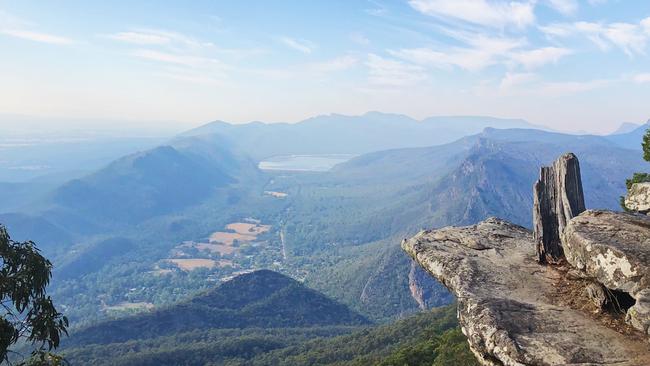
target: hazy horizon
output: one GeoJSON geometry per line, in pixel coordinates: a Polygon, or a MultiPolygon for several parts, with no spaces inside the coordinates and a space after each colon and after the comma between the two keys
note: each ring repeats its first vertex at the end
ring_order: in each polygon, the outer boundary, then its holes
{"type": "Polygon", "coordinates": [[[316,118],[333,116],[360,117],[374,113],[403,116],[419,122],[429,118],[453,118],[460,117],[493,118],[507,120],[522,120],[531,124],[533,128],[538,128],[562,133],[575,134],[607,135],[616,132],[624,125],[632,125],[639,126],[650,123],[650,119],[638,121],[625,121],[609,126],[605,131],[589,130],[578,130],[563,128],[551,127],[544,124],[537,124],[523,118],[486,115],[431,115],[421,118],[417,118],[405,113],[396,113],[371,110],[360,114],[328,113],[309,116],[303,119],[290,121],[279,121],[259,120],[231,121],[215,118],[210,120],[187,122],[168,120],[142,120],[116,119],[51,117],[27,115],[0,114],[0,131],[13,133],[22,136],[34,134],[50,134],[55,131],[59,134],[80,133],[86,133],[90,132],[120,136],[136,135],[141,136],[170,136],[215,122],[224,122],[235,125],[254,123],[275,124],[296,124],[316,118]]]}
{"type": "Polygon", "coordinates": [[[542,0],[538,1],[433,0],[385,1],[366,0],[336,3],[194,2],[139,3],[117,2],[103,4],[68,1],[53,3],[9,2],[0,3],[0,46],[7,51],[0,62],[0,114],[28,115],[60,120],[131,121],[134,126],[153,121],[176,121],[171,128],[186,129],[217,119],[235,123],[254,121],[296,122],[315,116],[333,113],[356,115],[375,110],[408,115],[416,119],[432,116],[474,115],[522,119],[557,130],[609,133],[625,122],[644,123],[650,116],[645,101],[650,95],[650,70],[646,51],[650,38],[650,2],[626,7],[619,1],[542,0]]]}

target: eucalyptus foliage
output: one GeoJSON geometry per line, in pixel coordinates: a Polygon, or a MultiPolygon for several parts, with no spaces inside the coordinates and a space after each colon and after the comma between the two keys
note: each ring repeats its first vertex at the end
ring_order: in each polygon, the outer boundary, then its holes
{"type": "Polygon", "coordinates": [[[52,265],[50,261],[41,255],[39,250],[32,241],[18,242],[11,239],[5,227],[0,225],[0,302],[2,306],[2,315],[0,319],[0,360],[8,362],[12,346],[19,342],[28,342],[35,346],[32,356],[24,365],[57,365],[63,362],[61,358],[49,352],[59,346],[62,335],[67,335],[68,319],[57,311],[50,296],[46,295],[46,288],[50,282],[52,265]]]}

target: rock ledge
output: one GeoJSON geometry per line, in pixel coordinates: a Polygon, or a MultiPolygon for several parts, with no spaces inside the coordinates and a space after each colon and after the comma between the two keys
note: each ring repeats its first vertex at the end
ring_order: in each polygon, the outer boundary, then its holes
{"type": "MultiPolygon", "coordinates": [[[[611,364],[631,366],[650,365],[650,344],[640,334],[633,331],[621,333],[599,321],[587,311],[570,307],[563,301],[562,290],[574,281],[576,286],[584,286],[584,279],[570,280],[558,267],[538,265],[535,250],[536,243],[530,231],[502,220],[491,218],[474,226],[455,228],[451,227],[433,231],[422,231],[412,238],[402,242],[402,248],[426,270],[451,290],[457,296],[459,321],[474,353],[483,365],[592,365],[611,364]]],[[[585,299],[577,299],[576,303],[590,303],[585,294],[585,299]]]]}
{"type": "MultiPolygon", "coordinates": [[[[473,351],[483,365],[650,365],[650,343],[647,336],[650,331],[650,216],[604,211],[585,211],[579,162],[575,154],[567,153],[556,160],[552,166],[541,168],[540,177],[533,187],[533,232],[499,219],[491,218],[473,226],[421,232],[411,239],[402,241],[402,247],[411,257],[452,291],[457,296],[459,321],[473,351]]],[[[635,184],[625,203],[635,199],[637,211],[650,208],[650,184],[645,191],[635,184]]]]}

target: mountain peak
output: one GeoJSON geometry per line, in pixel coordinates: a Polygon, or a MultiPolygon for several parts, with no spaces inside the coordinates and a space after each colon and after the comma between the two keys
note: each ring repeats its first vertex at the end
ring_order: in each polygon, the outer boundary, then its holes
{"type": "MultiPolygon", "coordinates": [[[[612,135],[628,133],[633,131],[643,125],[640,124],[627,122],[623,122],[614,132],[611,133],[612,135]]],[[[647,121],[646,124],[650,124],[650,120],[647,121]]]]}

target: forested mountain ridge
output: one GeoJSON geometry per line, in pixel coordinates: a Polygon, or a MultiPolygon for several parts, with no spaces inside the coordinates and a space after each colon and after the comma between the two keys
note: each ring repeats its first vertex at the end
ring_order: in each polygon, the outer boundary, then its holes
{"type": "Polygon", "coordinates": [[[249,179],[257,174],[256,164],[244,155],[235,153],[228,143],[215,136],[178,139],[169,144],[121,158],[95,173],[83,178],[74,180],[62,186],[53,193],[52,201],[57,205],[79,214],[106,219],[137,222],[151,217],[178,211],[190,205],[200,203],[216,188],[227,186],[243,177],[249,179]]]}
{"type": "Polygon", "coordinates": [[[228,197],[233,193],[232,187],[247,187],[260,183],[263,175],[257,167],[256,163],[227,140],[215,135],[176,138],[163,145],[119,158],[93,173],[64,183],[36,202],[25,212],[0,214],[0,220],[13,228],[16,237],[37,239],[45,249],[54,246],[69,246],[71,241],[79,240],[86,236],[131,227],[146,220],[180,212],[193,206],[202,204],[214,194],[228,197]],[[39,235],[39,227],[48,228],[49,235],[39,235]]]}
{"type": "Polygon", "coordinates": [[[201,295],[175,305],[150,312],[121,319],[108,321],[80,330],[73,335],[65,344],[72,345],[104,344],[127,341],[134,339],[144,339],[197,330],[248,328],[291,328],[321,326],[355,326],[371,324],[368,320],[344,306],[284,275],[269,270],[260,270],[250,273],[241,275],[201,295]]]}
{"type": "Polygon", "coordinates": [[[173,334],[149,339],[65,349],[64,353],[72,366],[85,364],[119,366],[175,366],[180,365],[275,366],[384,366],[407,365],[411,366],[476,365],[465,338],[457,327],[455,309],[451,306],[423,312],[389,324],[379,326],[345,327],[311,327],[307,328],[241,329],[207,330],[173,334]]]}

